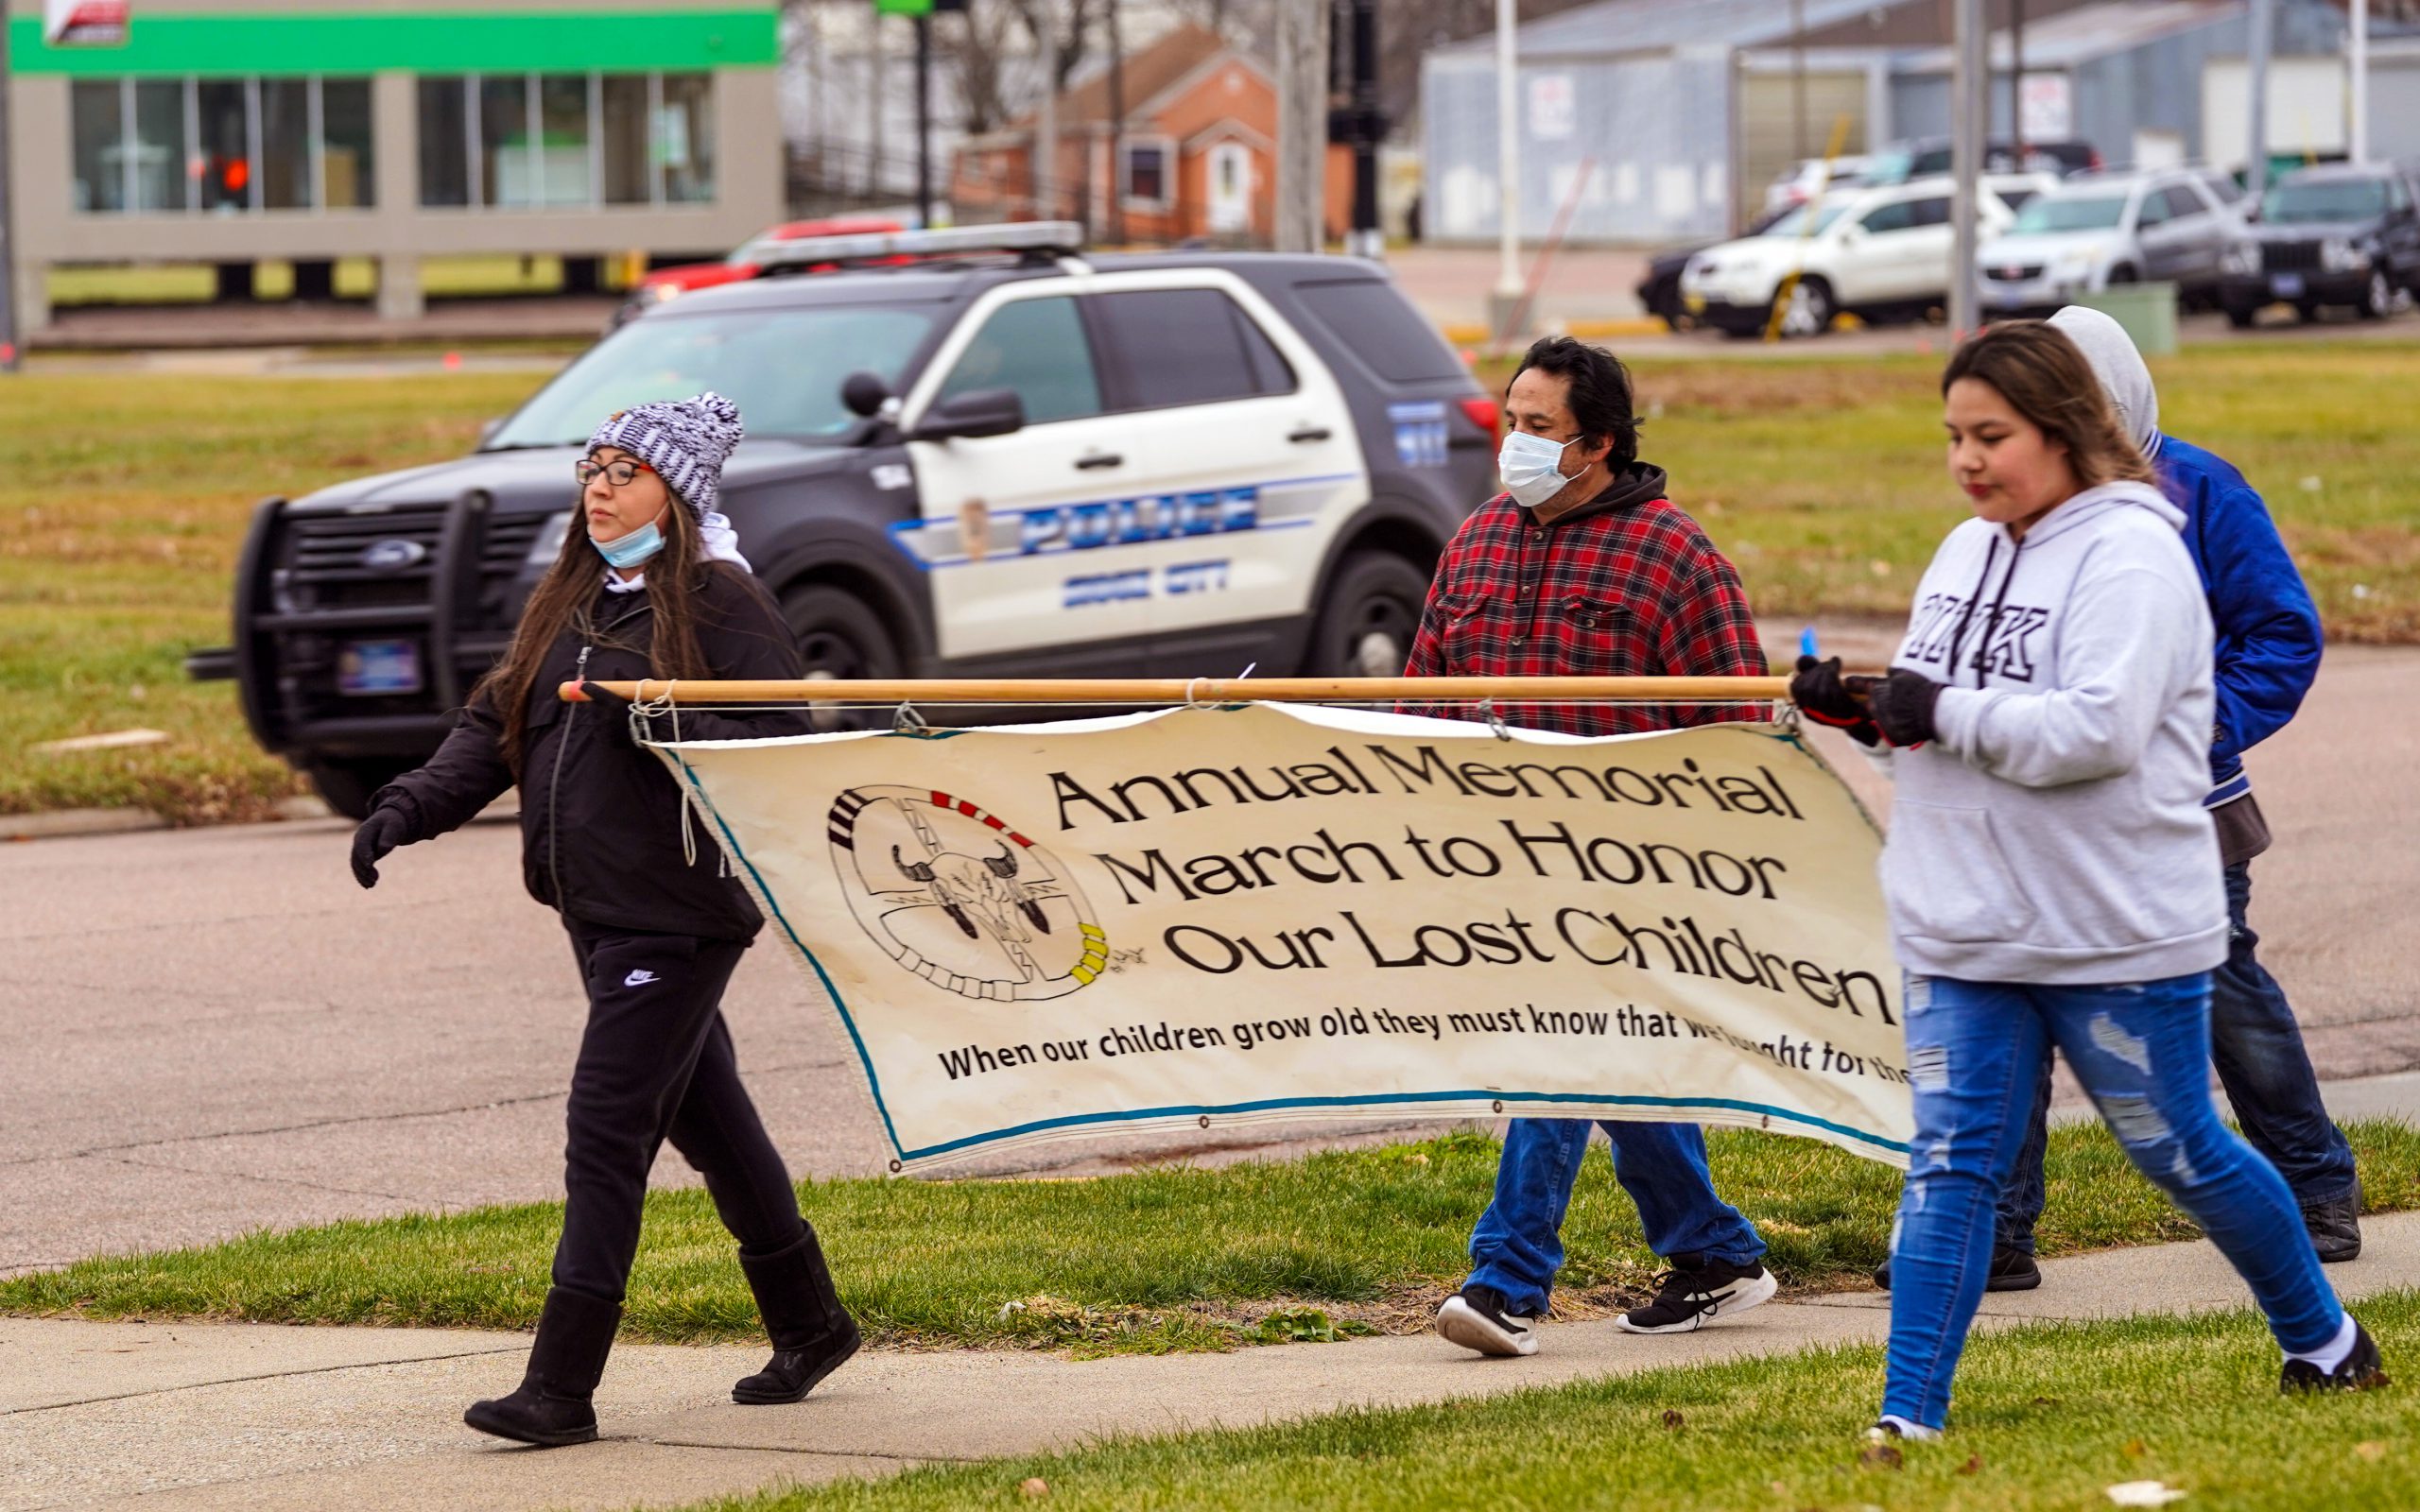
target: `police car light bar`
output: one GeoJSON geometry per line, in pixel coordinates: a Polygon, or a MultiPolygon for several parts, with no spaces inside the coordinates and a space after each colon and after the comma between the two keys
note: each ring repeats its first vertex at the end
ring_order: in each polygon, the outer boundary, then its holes
{"type": "Polygon", "coordinates": [[[1071,221],[1041,221],[924,230],[850,233],[791,240],[768,250],[762,266],[770,267],[838,263],[855,263],[900,257],[929,258],[986,252],[1047,253],[1072,254],[1080,249],[1084,235],[1080,224],[1071,221]]]}

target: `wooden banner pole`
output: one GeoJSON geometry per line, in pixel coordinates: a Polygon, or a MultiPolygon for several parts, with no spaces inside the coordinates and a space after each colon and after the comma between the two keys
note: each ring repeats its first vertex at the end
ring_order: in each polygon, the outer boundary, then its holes
{"type": "MultiPolygon", "coordinates": [[[[684,704],[882,703],[953,704],[1087,704],[1132,705],[1254,702],[1321,703],[1469,701],[1767,702],[1788,699],[1789,678],[1775,677],[1512,677],[1037,679],[741,680],[603,681],[596,685],[617,697],[684,704]]],[[[576,683],[564,683],[559,693],[564,702],[588,701],[576,683]]]]}

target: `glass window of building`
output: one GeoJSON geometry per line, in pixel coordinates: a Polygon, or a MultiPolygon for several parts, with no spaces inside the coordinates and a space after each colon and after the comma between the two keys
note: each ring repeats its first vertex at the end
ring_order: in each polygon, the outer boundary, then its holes
{"type": "MultiPolygon", "coordinates": [[[[327,78],[320,82],[321,180],[320,201],[324,209],[367,209],[375,205],[375,165],[373,150],[372,82],[368,77],[327,78]]],[[[466,160],[459,148],[460,112],[457,110],[455,162],[458,180],[466,160]]]]}
{"type": "Polygon", "coordinates": [[[662,179],[662,199],[667,203],[709,202],[715,198],[711,74],[700,73],[662,75],[655,130],[657,154],[662,179]]]}
{"type": "Polygon", "coordinates": [[[198,138],[194,150],[200,172],[199,209],[220,213],[233,213],[252,208],[253,179],[251,109],[246,81],[239,79],[204,79],[196,88],[198,138]]]}
{"type": "Polygon", "coordinates": [[[128,148],[132,179],[131,208],[146,212],[170,212],[189,209],[187,152],[185,139],[187,86],[185,80],[132,80],[134,135],[128,148]]]}
{"type": "Polygon", "coordinates": [[[471,204],[469,125],[466,102],[467,81],[460,77],[423,77],[417,79],[417,110],[420,204],[427,208],[465,207],[471,204]]]}
{"type": "Polygon", "coordinates": [[[521,208],[536,203],[535,160],[531,148],[529,77],[523,75],[480,77],[477,81],[478,100],[477,124],[480,134],[478,148],[479,176],[477,203],[488,207],[521,208]]]}
{"type": "Polygon", "coordinates": [[[652,200],[648,142],[650,77],[645,75],[607,75],[600,79],[601,113],[598,129],[602,140],[603,200],[612,205],[649,204],[652,200]]]}
{"type": "Polygon", "coordinates": [[[538,141],[539,169],[542,202],[549,206],[587,206],[596,200],[591,173],[591,75],[545,75],[539,78],[540,129],[538,141]]]}
{"type": "Polygon", "coordinates": [[[80,212],[102,213],[125,209],[125,176],[123,170],[123,101],[119,81],[76,80],[71,87],[72,155],[75,207],[80,212]]]}
{"type": "Polygon", "coordinates": [[[260,161],[262,183],[261,205],[269,210],[313,209],[316,199],[312,156],[310,81],[302,78],[271,78],[259,81],[261,137],[260,161]]]}

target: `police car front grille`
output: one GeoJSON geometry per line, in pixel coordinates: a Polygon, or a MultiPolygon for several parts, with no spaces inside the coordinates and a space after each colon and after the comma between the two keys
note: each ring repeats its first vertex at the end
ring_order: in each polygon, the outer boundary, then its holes
{"type": "Polygon", "coordinates": [[[2321,266],[2320,249],[2316,243],[2264,243],[2262,249],[2264,272],[2317,270],[2321,266]]]}
{"type": "Polygon", "coordinates": [[[1985,267],[1985,277],[1996,281],[2023,282],[2038,279],[2044,272],[2044,265],[2034,264],[2031,265],[1992,265],[1985,267]]]}
{"type": "Polygon", "coordinates": [[[445,512],[443,505],[404,506],[377,513],[293,516],[288,521],[282,557],[285,591],[294,610],[410,606],[428,603],[445,512]],[[374,564],[364,556],[391,541],[389,551],[401,560],[374,564]]]}

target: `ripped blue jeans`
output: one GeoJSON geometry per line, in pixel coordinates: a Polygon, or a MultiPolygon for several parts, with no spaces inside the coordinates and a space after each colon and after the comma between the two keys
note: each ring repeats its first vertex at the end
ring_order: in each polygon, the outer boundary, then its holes
{"type": "Polygon", "coordinates": [[[2027,1132],[2038,1068],[2054,1041],[2136,1167],[2196,1221],[2246,1280],[2282,1347],[2290,1351],[2319,1349],[2339,1332],[2343,1314],[2312,1248],[2290,1191],[2273,1166],[2217,1119],[2208,1089],[2210,977],[2198,973],[2145,983],[2100,986],[2053,986],[1909,976],[1904,999],[1916,1132],[1892,1246],[1892,1319],[1883,1412],[1932,1428],[1945,1426],[1954,1372],[1985,1284],[1993,1246],[1995,1202],[2027,1132]]]}

